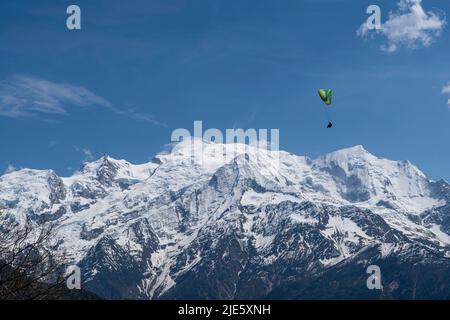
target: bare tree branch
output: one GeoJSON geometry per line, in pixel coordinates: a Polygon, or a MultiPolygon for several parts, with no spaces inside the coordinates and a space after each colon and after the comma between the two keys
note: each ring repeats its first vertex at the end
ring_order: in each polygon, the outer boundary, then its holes
{"type": "Polygon", "coordinates": [[[1,207],[0,209],[0,300],[15,299],[61,299],[67,291],[64,284],[66,280],[64,273],[65,268],[60,264],[65,260],[63,254],[57,254],[56,252],[50,251],[53,234],[53,226],[33,226],[28,222],[22,227],[18,223],[1,218],[1,207]]]}

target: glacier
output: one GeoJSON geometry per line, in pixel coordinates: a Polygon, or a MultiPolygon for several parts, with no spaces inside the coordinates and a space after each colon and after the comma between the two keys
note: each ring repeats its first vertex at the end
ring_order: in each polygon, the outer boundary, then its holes
{"type": "Polygon", "coordinates": [[[27,223],[38,227],[51,224],[55,229],[55,240],[49,249],[66,254],[66,263],[80,266],[85,287],[106,299],[174,299],[325,298],[334,291],[332,298],[373,297],[444,297],[443,289],[450,287],[450,185],[444,180],[432,181],[408,161],[395,161],[376,157],[360,146],[339,150],[314,159],[281,151],[272,151],[241,144],[219,144],[203,141],[203,161],[191,157],[192,140],[185,140],[174,146],[171,151],[157,154],[151,162],[138,165],[106,156],[96,161],[84,163],[71,177],[59,177],[54,171],[25,169],[8,173],[0,177],[0,219],[12,219],[23,225],[27,223]],[[376,263],[381,264],[391,278],[392,290],[375,294],[365,287],[365,266],[376,263]],[[426,285],[407,273],[421,273],[426,267],[447,282],[445,288],[431,293],[420,287],[426,285]],[[231,159],[219,155],[235,152],[231,159]],[[332,291],[330,283],[338,283],[332,291]],[[398,273],[405,267],[409,272],[398,273]],[[413,291],[411,281],[416,281],[413,291]]]}

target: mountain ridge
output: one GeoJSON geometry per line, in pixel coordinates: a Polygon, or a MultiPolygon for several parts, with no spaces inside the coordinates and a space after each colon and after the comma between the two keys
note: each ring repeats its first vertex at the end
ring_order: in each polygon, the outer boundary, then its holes
{"type": "Polygon", "coordinates": [[[450,186],[444,181],[431,181],[412,163],[378,158],[359,146],[342,149],[314,159],[279,151],[272,151],[244,145],[204,143],[202,157],[192,154],[194,139],[173,146],[172,152],[159,153],[151,162],[136,165],[106,156],[94,162],[86,163],[70,177],[59,177],[52,171],[21,170],[0,176],[0,205],[6,208],[5,215],[22,223],[29,222],[38,225],[53,223],[57,225],[57,241],[53,249],[67,252],[68,261],[80,266],[89,289],[103,298],[173,299],[184,298],[224,299],[274,297],[274,292],[285,294],[293,283],[311,281],[327,270],[340,268],[344,262],[356,261],[367,251],[378,252],[360,263],[366,264],[373,260],[385,261],[393,256],[402,264],[412,261],[435,261],[439,266],[448,264],[450,256],[450,221],[448,208],[450,201],[450,186]],[[229,159],[220,156],[234,151],[229,159]]]}

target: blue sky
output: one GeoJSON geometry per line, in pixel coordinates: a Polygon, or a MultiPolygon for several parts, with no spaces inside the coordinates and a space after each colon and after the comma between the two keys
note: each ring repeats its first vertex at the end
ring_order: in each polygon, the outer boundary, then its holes
{"type": "Polygon", "coordinates": [[[14,167],[51,168],[61,175],[68,175],[84,161],[106,154],[136,163],[149,161],[170,139],[171,132],[178,127],[193,130],[193,120],[202,120],[204,128],[280,128],[280,148],[294,153],[314,157],[340,148],[361,144],[375,155],[395,159],[409,159],[433,179],[444,178],[450,181],[450,125],[450,87],[450,38],[446,18],[450,13],[450,2],[434,0],[377,1],[382,13],[383,30],[358,36],[357,31],[367,18],[366,9],[374,1],[332,0],[239,0],[138,0],[126,2],[117,0],[39,1],[0,1],[0,171],[14,167]],[[335,99],[331,114],[336,127],[326,130],[327,116],[317,94],[317,88],[334,88],[335,99]],[[82,13],[82,30],[70,31],[66,28],[66,7],[73,3],[80,6],[82,13]]]}

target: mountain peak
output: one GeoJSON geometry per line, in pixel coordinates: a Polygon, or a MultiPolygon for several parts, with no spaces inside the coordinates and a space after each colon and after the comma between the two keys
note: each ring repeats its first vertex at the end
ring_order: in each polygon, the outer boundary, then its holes
{"type": "Polygon", "coordinates": [[[103,156],[97,160],[90,162],[85,162],[83,163],[78,171],[78,173],[90,173],[97,172],[106,168],[116,168],[116,169],[120,167],[129,165],[128,161],[122,160],[118,160],[113,158],[108,155],[103,156]]]}
{"type": "Polygon", "coordinates": [[[318,159],[320,161],[330,162],[343,163],[347,163],[355,161],[372,162],[378,158],[373,155],[369,152],[361,145],[357,145],[355,146],[346,148],[335,151],[327,154],[323,156],[318,159]]]}
{"type": "Polygon", "coordinates": [[[340,149],[338,150],[330,153],[327,155],[332,154],[339,154],[358,155],[372,155],[361,145],[354,145],[356,146],[340,149]]]}

